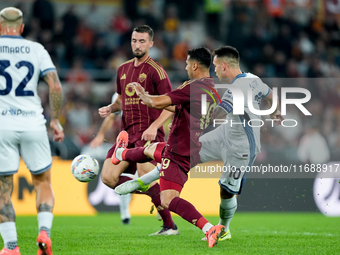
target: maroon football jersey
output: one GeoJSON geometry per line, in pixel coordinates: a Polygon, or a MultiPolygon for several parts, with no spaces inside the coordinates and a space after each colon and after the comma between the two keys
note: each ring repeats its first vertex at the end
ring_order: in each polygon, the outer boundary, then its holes
{"type": "Polygon", "coordinates": [[[173,105],[176,105],[175,112],[173,117],[172,126],[167,142],[165,150],[162,156],[164,158],[168,158],[178,164],[187,172],[200,161],[199,152],[202,146],[199,140],[199,138],[202,132],[208,125],[213,111],[218,101],[215,100],[216,96],[211,89],[214,85],[213,78],[201,78],[184,82],[179,88],[166,94],[171,98],[173,105]],[[202,115],[202,95],[206,95],[206,114],[202,115]],[[214,97],[213,99],[210,95],[214,97]]]}
{"type": "MultiPolygon", "coordinates": [[[[159,116],[162,110],[153,109],[141,103],[140,98],[136,95],[134,87],[131,83],[136,82],[140,83],[143,88],[151,95],[161,95],[170,92],[172,89],[170,81],[164,69],[156,62],[152,58],[148,57],[144,62],[136,67],[134,64],[134,59],[127,61],[118,68],[117,75],[117,93],[122,96],[122,109],[123,111],[121,125],[121,130],[126,130],[131,135],[142,132],[148,128],[159,116]]],[[[162,126],[157,132],[164,136],[164,131],[162,126]]]]}

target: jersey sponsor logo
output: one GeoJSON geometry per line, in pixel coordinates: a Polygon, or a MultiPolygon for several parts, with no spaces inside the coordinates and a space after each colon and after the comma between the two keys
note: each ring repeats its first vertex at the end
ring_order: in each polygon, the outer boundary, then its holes
{"type": "Polygon", "coordinates": [[[141,73],[143,74],[140,74],[138,79],[140,83],[144,82],[146,80],[147,76],[145,73],[141,73]]]}
{"type": "Polygon", "coordinates": [[[0,53],[16,54],[20,53],[29,54],[30,52],[30,47],[26,46],[15,47],[5,46],[0,46],[0,53]]]}
{"type": "Polygon", "coordinates": [[[5,115],[18,116],[32,116],[36,115],[36,111],[25,111],[21,109],[10,108],[6,110],[4,110],[2,111],[2,115],[5,116],[5,115]]]}
{"type": "Polygon", "coordinates": [[[135,90],[133,85],[130,83],[126,85],[125,91],[126,95],[131,97],[132,96],[135,94],[135,90]]]}
{"type": "Polygon", "coordinates": [[[126,98],[125,101],[125,105],[138,104],[139,104],[140,98],[126,98]]]}
{"type": "Polygon", "coordinates": [[[121,78],[121,80],[126,79],[126,74],[125,73],[121,76],[120,80],[121,78]]]}

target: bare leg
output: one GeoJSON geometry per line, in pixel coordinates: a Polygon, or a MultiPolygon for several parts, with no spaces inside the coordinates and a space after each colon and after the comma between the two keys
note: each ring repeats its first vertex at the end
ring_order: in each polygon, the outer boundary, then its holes
{"type": "Polygon", "coordinates": [[[53,219],[53,215],[52,213],[54,205],[54,195],[51,184],[51,170],[49,169],[43,173],[36,175],[32,175],[33,184],[35,188],[36,192],[36,207],[38,214],[38,223],[39,233],[44,230],[49,238],[50,236],[53,219]]]}
{"type": "Polygon", "coordinates": [[[109,158],[104,161],[104,162],[101,174],[101,177],[104,184],[111,188],[114,188],[118,182],[121,174],[126,170],[129,165],[130,164],[126,161],[123,161],[121,162],[117,165],[113,165],[110,158],[109,158]]]}
{"type": "Polygon", "coordinates": [[[11,196],[13,189],[13,175],[8,176],[0,176],[0,232],[4,242],[5,248],[12,250],[16,248],[17,244],[17,235],[15,223],[16,217],[13,205],[11,200],[11,196]]]}
{"type": "MultiPolygon", "coordinates": [[[[146,193],[147,195],[151,197],[152,201],[157,209],[159,214],[161,215],[163,221],[163,225],[168,227],[169,228],[174,229],[175,225],[173,221],[169,210],[162,207],[161,203],[160,192],[160,188],[159,184],[155,181],[154,181],[149,189],[146,193]]],[[[137,167],[139,176],[146,174],[155,168],[155,166],[148,162],[141,164],[137,164],[137,167]]]]}

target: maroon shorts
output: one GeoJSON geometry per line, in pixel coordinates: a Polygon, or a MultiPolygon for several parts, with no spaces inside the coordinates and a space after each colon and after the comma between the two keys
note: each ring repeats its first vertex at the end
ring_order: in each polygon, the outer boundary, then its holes
{"type": "MultiPolygon", "coordinates": [[[[144,147],[148,141],[145,141],[140,139],[142,135],[143,134],[139,133],[139,140],[137,140],[135,139],[135,135],[132,135],[132,138],[130,134],[129,135],[129,140],[133,141],[135,141],[131,143],[129,142],[127,148],[131,149],[133,148],[140,147],[144,147]]],[[[130,163],[128,168],[124,171],[124,173],[128,173],[135,174],[137,167],[136,163],[128,162],[130,163]]],[[[115,149],[116,145],[116,143],[115,143],[108,152],[106,158],[111,158],[115,149]]],[[[163,142],[164,140],[158,136],[157,136],[155,140],[152,142],[163,142]]],[[[153,160],[149,162],[155,165],[157,165],[157,161],[155,160],[153,160]]]]}
{"type": "Polygon", "coordinates": [[[159,173],[160,179],[160,191],[164,190],[173,189],[179,191],[180,193],[185,183],[188,179],[188,177],[184,170],[176,163],[167,158],[162,158],[162,167],[159,173]]]}

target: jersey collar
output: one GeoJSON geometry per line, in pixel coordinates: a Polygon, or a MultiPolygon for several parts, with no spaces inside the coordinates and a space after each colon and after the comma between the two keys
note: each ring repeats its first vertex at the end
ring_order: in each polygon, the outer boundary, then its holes
{"type": "Polygon", "coordinates": [[[248,75],[242,71],[242,73],[237,75],[232,81],[230,84],[234,83],[236,79],[240,78],[245,77],[248,75]]]}
{"type": "Polygon", "coordinates": [[[140,68],[138,67],[143,66],[141,65],[145,63],[152,57],[148,56],[142,63],[137,66],[134,65],[134,60],[133,63],[133,67],[136,68],[140,68]]]}
{"type": "Polygon", "coordinates": [[[23,37],[22,36],[8,35],[3,35],[1,36],[0,37],[1,38],[10,38],[19,39],[23,39],[23,37]]]}

